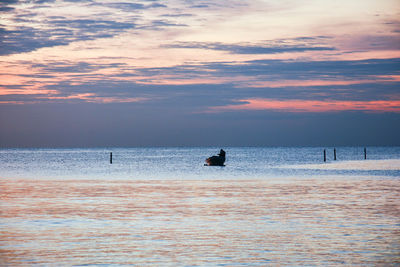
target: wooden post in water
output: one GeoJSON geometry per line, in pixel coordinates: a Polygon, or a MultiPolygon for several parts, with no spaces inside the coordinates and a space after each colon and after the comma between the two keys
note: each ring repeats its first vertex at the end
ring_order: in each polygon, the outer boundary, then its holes
{"type": "Polygon", "coordinates": [[[334,148],[334,160],[336,160],[336,148],[334,148]]]}
{"type": "Polygon", "coordinates": [[[324,162],[326,162],[326,150],[324,148],[324,162]]]}
{"type": "Polygon", "coordinates": [[[112,152],[110,152],[110,164],[112,164],[112,152]]]}
{"type": "Polygon", "coordinates": [[[367,154],[365,146],[364,148],[364,158],[366,161],[367,158],[367,154]]]}

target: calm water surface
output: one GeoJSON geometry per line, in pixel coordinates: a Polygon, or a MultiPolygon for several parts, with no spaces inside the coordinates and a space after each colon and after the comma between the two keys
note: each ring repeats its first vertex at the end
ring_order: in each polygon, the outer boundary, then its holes
{"type": "MultiPolygon", "coordinates": [[[[323,164],[323,150],[327,149],[327,163],[333,163],[333,148],[306,147],[300,148],[260,148],[256,147],[242,148],[224,148],[227,152],[226,167],[207,168],[203,167],[205,158],[218,153],[220,148],[203,148],[189,147],[187,148],[113,148],[77,149],[0,149],[0,177],[38,179],[95,179],[116,180],[120,179],[143,180],[153,179],[157,180],[224,179],[273,179],[278,177],[305,178],[337,175],[352,176],[366,176],[370,175],[385,177],[389,176],[400,177],[400,170],[389,170],[378,167],[368,171],[356,169],[345,170],[314,169],[307,168],[307,164],[323,164]],[[113,164],[109,164],[110,151],[113,153],[113,164]]],[[[400,147],[372,147],[367,149],[368,160],[379,160],[400,159],[400,147]]],[[[338,147],[337,152],[337,158],[340,162],[352,160],[364,160],[363,147],[338,147]]]]}
{"type": "MultiPolygon", "coordinates": [[[[398,266],[400,262],[400,183],[399,148],[370,148],[368,168],[360,169],[355,163],[353,168],[313,168],[321,163],[321,148],[227,148],[227,167],[203,167],[204,158],[218,152],[217,148],[155,148],[151,149],[113,149],[113,165],[108,164],[110,149],[74,149],[0,150],[0,194],[0,266],[90,266],[107,265],[166,266],[243,266],[293,265],[322,266],[347,265],[387,265],[398,266]]],[[[347,164],[363,158],[363,148],[338,148],[338,158],[347,164]]]]}

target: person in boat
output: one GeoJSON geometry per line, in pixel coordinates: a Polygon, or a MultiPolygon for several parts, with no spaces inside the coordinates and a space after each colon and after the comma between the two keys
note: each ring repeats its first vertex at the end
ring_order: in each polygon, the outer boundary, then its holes
{"type": "Polygon", "coordinates": [[[222,149],[221,149],[218,155],[219,156],[213,156],[206,159],[206,165],[211,166],[224,166],[226,152],[222,149]]]}

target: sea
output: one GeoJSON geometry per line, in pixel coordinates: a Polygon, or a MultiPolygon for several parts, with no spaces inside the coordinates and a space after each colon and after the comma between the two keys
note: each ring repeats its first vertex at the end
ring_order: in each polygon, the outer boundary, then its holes
{"type": "Polygon", "coordinates": [[[341,266],[400,266],[400,147],[171,147],[111,148],[36,148],[0,149],[0,266],[341,266]],[[221,148],[227,152],[225,166],[205,166],[205,158],[218,154],[221,148]]]}

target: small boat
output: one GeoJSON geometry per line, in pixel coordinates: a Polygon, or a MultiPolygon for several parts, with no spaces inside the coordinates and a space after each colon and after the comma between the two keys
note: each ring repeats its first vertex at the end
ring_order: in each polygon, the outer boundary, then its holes
{"type": "Polygon", "coordinates": [[[205,160],[206,162],[205,166],[226,166],[224,165],[225,159],[225,154],[226,154],[224,150],[222,148],[219,153],[218,156],[214,156],[210,157],[205,160]]]}

